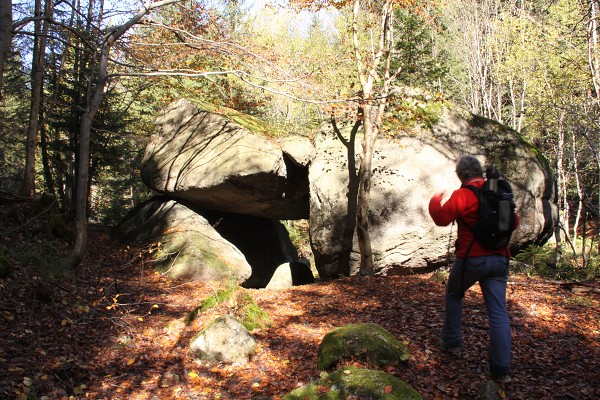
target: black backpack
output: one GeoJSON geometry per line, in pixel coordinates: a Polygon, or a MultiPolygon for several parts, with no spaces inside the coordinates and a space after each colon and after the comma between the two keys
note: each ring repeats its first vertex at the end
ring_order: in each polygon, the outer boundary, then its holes
{"type": "MultiPolygon", "coordinates": [[[[488,169],[486,172],[486,180],[481,189],[470,185],[465,185],[464,187],[472,190],[478,199],[479,205],[479,211],[478,220],[471,226],[467,225],[474,235],[474,240],[478,242],[487,250],[494,250],[506,248],[508,246],[512,233],[515,229],[516,219],[515,205],[511,186],[509,182],[499,178],[499,175],[495,169],[488,169]]],[[[472,242],[467,252],[471,249],[472,242]]]]}

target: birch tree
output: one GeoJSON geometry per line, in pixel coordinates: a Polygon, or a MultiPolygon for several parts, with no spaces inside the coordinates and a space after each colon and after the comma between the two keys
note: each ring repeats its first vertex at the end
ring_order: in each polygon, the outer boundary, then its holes
{"type": "Polygon", "coordinates": [[[498,12],[498,0],[458,0],[451,3],[447,9],[446,22],[453,33],[452,44],[450,50],[454,58],[459,62],[460,67],[454,70],[454,75],[465,74],[465,79],[456,77],[456,87],[463,103],[468,107],[471,112],[501,121],[503,116],[498,115],[498,110],[494,105],[494,101],[497,97],[498,89],[492,78],[492,55],[489,43],[486,39],[491,32],[492,16],[498,12]]]}
{"type": "MultiPolygon", "coordinates": [[[[600,0],[589,0],[587,40],[588,46],[588,61],[594,92],[594,97],[596,104],[596,110],[600,110],[600,20],[600,0]]],[[[600,127],[596,120],[595,126],[596,136],[595,140],[590,135],[586,135],[586,139],[593,152],[598,171],[597,201],[596,216],[600,221],[600,158],[599,154],[600,148],[600,134],[597,133],[600,127]]],[[[600,223],[598,223],[598,229],[597,233],[600,238],[600,223]]],[[[598,251],[600,254],[600,239],[598,239],[598,251]]]]}
{"type": "Polygon", "coordinates": [[[379,9],[375,8],[372,11],[365,7],[360,0],[355,0],[353,8],[353,20],[352,29],[354,53],[358,77],[361,88],[361,98],[359,102],[362,109],[362,115],[364,132],[361,157],[358,175],[358,191],[356,224],[358,243],[361,255],[360,274],[369,276],[373,274],[373,260],[372,247],[369,229],[369,201],[371,185],[373,152],[375,147],[375,143],[381,127],[383,115],[389,98],[392,83],[396,75],[390,72],[393,38],[393,2],[389,0],[380,3],[379,9]],[[359,25],[360,12],[373,11],[378,12],[378,24],[374,26],[375,40],[371,52],[366,52],[360,42],[359,25]]]}
{"type": "Polygon", "coordinates": [[[588,27],[587,32],[588,54],[588,60],[589,68],[595,94],[596,103],[600,108],[600,25],[600,0],[589,0],[588,13],[588,27]]]}

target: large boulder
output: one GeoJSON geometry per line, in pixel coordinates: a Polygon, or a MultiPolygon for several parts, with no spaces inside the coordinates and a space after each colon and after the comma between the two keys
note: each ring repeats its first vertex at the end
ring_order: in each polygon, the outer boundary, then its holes
{"type": "Polygon", "coordinates": [[[128,243],[146,243],[154,240],[152,256],[156,268],[174,278],[181,278],[193,280],[214,281],[233,279],[239,283],[246,282],[253,271],[242,252],[222,237],[204,217],[189,208],[174,201],[160,197],[155,197],[138,206],[127,215],[114,230],[113,235],[118,240],[128,243]]]}
{"type": "Polygon", "coordinates": [[[262,132],[263,126],[250,117],[239,119],[240,124],[225,116],[201,109],[196,103],[182,99],[174,102],[160,112],[156,120],[154,132],[144,154],[141,170],[142,181],[151,189],[197,206],[228,212],[274,219],[302,219],[308,217],[308,189],[306,168],[282,151],[281,145],[262,132]]]}
{"type": "MultiPolygon", "coordinates": [[[[277,141],[262,134],[264,129],[260,123],[209,112],[191,101],[179,100],[167,107],[157,118],[155,132],[146,150],[141,171],[144,182],[150,187],[196,209],[203,209],[202,214],[216,230],[242,252],[252,267],[252,274],[245,287],[265,287],[278,266],[284,263],[296,261],[297,255],[278,219],[309,219],[311,246],[317,271],[323,279],[358,273],[360,257],[355,231],[356,202],[363,127],[357,124],[333,126],[327,122],[312,135],[310,143],[306,137],[291,134],[277,141]]],[[[541,155],[516,132],[500,124],[457,109],[417,93],[397,93],[401,103],[390,104],[390,113],[403,122],[382,132],[376,143],[372,164],[371,193],[369,204],[369,224],[376,275],[387,275],[429,271],[448,264],[452,257],[457,227],[436,227],[427,213],[429,196],[440,190],[454,191],[460,183],[454,172],[456,159],[463,153],[475,154],[483,163],[494,162],[513,185],[521,223],[510,244],[515,250],[533,243],[543,243],[552,233],[556,221],[555,188],[549,165],[541,155]]]]}
{"type": "Polygon", "coordinates": [[[247,288],[264,288],[279,265],[297,259],[297,253],[284,226],[279,221],[245,215],[227,213],[203,209],[190,205],[183,205],[174,200],[157,196],[132,210],[114,230],[113,236],[122,242],[129,243],[146,243],[154,241],[160,244],[153,250],[154,265],[161,271],[167,272],[170,276],[195,280],[215,281],[231,277],[247,288]]]}
{"type": "MultiPolygon", "coordinates": [[[[539,153],[516,132],[498,123],[437,103],[430,103],[421,97],[416,108],[422,111],[426,123],[399,130],[393,134],[382,135],[377,139],[372,164],[371,195],[369,203],[369,225],[376,275],[390,275],[432,270],[447,264],[452,255],[457,226],[436,227],[428,213],[428,200],[435,191],[453,191],[461,185],[455,174],[455,162],[460,155],[466,153],[475,154],[483,163],[494,162],[512,184],[521,221],[519,228],[513,235],[511,246],[517,248],[533,243],[543,243],[552,233],[556,221],[555,188],[549,165],[539,153]]],[[[361,151],[362,131],[350,124],[336,127],[326,124],[314,136],[315,154],[309,169],[310,191],[310,235],[316,268],[322,278],[333,278],[343,274],[357,274],[361,257],[354,232],[357,188],[358,183],[356,169],[361,151]]]]}

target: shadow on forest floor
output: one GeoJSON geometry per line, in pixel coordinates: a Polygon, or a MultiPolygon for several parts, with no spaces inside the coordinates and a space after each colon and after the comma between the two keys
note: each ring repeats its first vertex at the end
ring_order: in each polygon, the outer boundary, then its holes
{"type": "MultiPolygon", "coordinates": [[[[187,350],[190,339],[218,314],[230,310],[217,308],[200,315],[189,325],[184,324],[185,317],[207,297],[214,293],[215,288],[199,283],[174,281],[153,272],[145,261],[143,251],[115,243],[103,229],[92,228],[90,232],[89,252],[77,272],[77,280],[42,280],[30,265],[14,265],[10,276],[0,279],[0,365],[0,398],[100,399],[248,399],[260,395],[276,398],[320,376],[316,366],[317,349],[323,337],[329,330],[348,323],[369,322],[380,324],[409,346],[412,357],[406,364],[390,366],[386,371],[408,382],[427,399],[474,399],[477,395],[477,384],[486,378],[483,368],[487,359],[487,317],[479,289],[475,286],[466,295],[464,324],[465,350],[459,358],[452,358],[438,349],[438,339],[442,323],[444,286],[425,275],[400,277],[346,278],[282,291],[248,290],[256,301],[273,319],[273,327],[253,332],[258,344],[257,353],[245,366],[205,365],[193,360],[187,350]]],[[[508,297],[513,333],[513,381],[502,386],[507,399],[600,399],[600,297],[593,293],[577,294],[556,283],[512,275],[508,297]]],[[[1,242],[9,248],[13,241],[32,240],[21,235],[4,235],[1,242]]]]}

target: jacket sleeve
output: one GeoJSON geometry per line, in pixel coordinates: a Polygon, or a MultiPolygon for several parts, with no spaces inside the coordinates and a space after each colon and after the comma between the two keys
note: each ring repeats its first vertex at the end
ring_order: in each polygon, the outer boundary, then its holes
{"type": "Polygon", "coordinates": [[[439,226],[446,226],[458,218],[455,205],[454,207],[456,191],[454,192],[449,200],[442,204],[443,193],[437,193],[430,198],[429,207],[429,212],[435,224],[439,226]]]}

